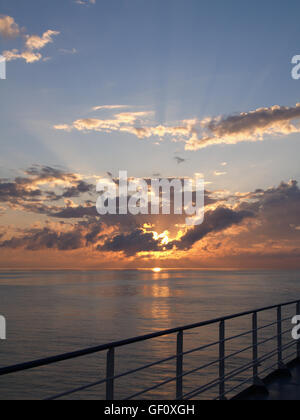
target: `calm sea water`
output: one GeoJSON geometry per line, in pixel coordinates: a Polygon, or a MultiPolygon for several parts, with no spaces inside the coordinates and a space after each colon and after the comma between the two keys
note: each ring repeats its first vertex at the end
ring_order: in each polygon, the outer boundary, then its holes
{"type": "MultiPolygon", "coordinates": [[[[7,341],[0,341],[0,366],[5,366],[76,350],[113,341],[202,321],[238,312],[300,298],[300,272],[232,271],[228,272],[180,271],[169,270],[158,273],[147,271],[131,271],[75,272],[67,271],[45,272],[0,272],[0,313],[7,318],[7,341]]],[[[99,354],[23,373],[0,377],[0,399],[19,399],[44,398],[103,378],[105,373],[105,354],[99,354]]],[[[172,336],[141,343],[116,350],[116,373],[121,373],[175,354],[176,337],[172,336]]],[[[175,360],[116,381],[116,398],[123,398],[174,376],[175,372],[175,360]]],[[[185,351],[218,340],[217,327],[207,327],[185,334],[185,351]]],[[[217,378],[218,366],[214,366],[184,378],[184,392],[188,392],[217,378]]],[[[186,371],[218,359],[218,348],[212,349],[185,357],[184,366],[186,371]]],[[[248,317],[227,323],[227,336],[251,329],[251,319],[248,317]]],[[[140,398],[174,398],[175,386],[173,382],[157,390],[152,391],[140,398]]],[[[71,398],[82,399],[101,399],[105,396],[103,385],[77,394],[71,398]]],[[[249,361],[250,351],[227,361],[227,373],[249,361]]],[[[251,344],[249,336],[228,344],[227,355],[251,344]]],[[[275,319],[275,313],[271,311],[259,319],[261,324],[275,319]]],[[[272,327],[259,336],[261,341],[276,331],[272,327]]],[[[259,349],[263,351],[274,348],[275,343],[269,343],[259,349]]],[[[216,390],[210,390],[204,397],[209,398],[216,396],[216,390]]],[[[238,376],[237,381],[244,380],[249,372],[238,376]]],[[[290,315],[295,315],[292,307],[290,315]]],[[[227,386],[234,386],[234,381],[227,386]]]]}

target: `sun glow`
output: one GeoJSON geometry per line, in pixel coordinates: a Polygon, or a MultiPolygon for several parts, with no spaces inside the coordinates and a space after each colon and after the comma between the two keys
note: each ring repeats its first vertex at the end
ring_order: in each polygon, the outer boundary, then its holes
{"type": "Polygon", "coordinates": [[[152,271],[155,273],[160,273],[162,271],[161,268],[157,267],[155,269],[154,267],[152,271]]]}
{"type": "Polygon", "coordinates": [[[153,236],[154,240],[159,241],[160,241],[161,245],[168,245],[168,244],[170,241],[169,236],[168,238],[169,233],[170,232],[166,231],[159,235],[157,232],[153,232],[153,236]]]}

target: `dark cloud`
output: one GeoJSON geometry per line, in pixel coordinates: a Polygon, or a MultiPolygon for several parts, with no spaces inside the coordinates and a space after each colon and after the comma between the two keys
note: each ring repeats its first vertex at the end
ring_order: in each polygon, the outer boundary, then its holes
{"type": "Polygon", "coordinates": [[[74,219],[83,218],[89,216],[97,216],[98,214],[95,205],[93,206],[87,206],[77,205],[79,206],[71,207],[66,207],[62,209],[57,212],[53,212],[52,211],[51,216],[55,218],[68,219],[74,219]]]}
{"type": "Polygon", "coordinates": [[[159,246],[158,242],[153,239],[153,233],[144,233],[141,229],[137,229],[131,233],[127,234],[118,235],[111,239],[107,240],[103,246],[98,246],[98,250],[104,251],[117,252],[124,252],[128,256],[132,256],[140,252],[158,251],[162,249],[159,246]]]}
{"type": "Polygon", "coordinates": [[[68,172],[60,168],[56,168],[48,166],[35,165],[25,171],[25,174],[29,176],[29,178],[18,178],[15,180],[23,180],[24,183],[29,183],[33,181],[35,182],[48,181],[46,182],[58,180],[69,181],[76,181],[77,177],[75,174],[68,172]]]}
{"type": "Polygon", "coordinates": [[[259,129],[266,129],[275,124],[281,124],[283,130],[290,128],[285,123],[290,123],[295,119],[300,119],[300,104],[298,104],[294,107],[276,106],[269,108],[260,108],[254,111],[237,115],[232,115],[222,119],[213,119],[209,122],[208,127],[213,133],[220,137],[230,134],[248,133],[253,134],[259,129]]]}
{"type": "Polygon", "coordinates": [[[0,180],[0,201],[3,202],[14,202],[17,200],[21,199],[26,200],[30,199],[33,200],[37,199],[42,196],[42,192],[38,189],[31,189],[29,190],[23,187],[22,184],[18,184],[17,182],[4,182],[0,180]]]}
{"type": "Polygon", "coordinates": [[[52,230],[48,228],[42,229],[34,229],[30,231],[22,237],[14,237],[9,240],[3,241],[0,245],[1,248],[10,248],[14,249],[19,248],[24,248],[28,250],[35,251],[46,249],[56,249],[64,251],[67,250],[72,250],[82,248],[84,244],[81,232],[75,230],[71,232],[57,232],[52,230]]]}
{"type": "Polygon", "coordinates": [[[234,211],[228,208],[220,207],[213,211],[207,212],[204,223],[190,230],[178,241],[170,242],[168,245],[161,247],[159,241],[154,240],[153,234],[149,232],[145,232],[141,229],[135,229],[132,233],[121,234],[117,235],[111,239],[108,239],[103,246],[98,246],[98,250],[114,252],[122,252],[128,256],[132,256],[140,252],[151,252],[162,251],[163,249],[170,250],[176,246],[179,250],[190,249],[197,242],[199,241],[209,234],[215,232],[215,233],[220,232],[236,224],[241,223],[245,218],[253,217],[253,213],[246,211],[234,211]]]}
{"type": "Polygon", "coordinates": [[[89,184],[84,181],[78,181],[75,186],[69,187],[71,188],[66,189],[62,195],[63,198],[69,198],[78,197],[83,194],[85,193],[89,193],[95,190],[95,185],[89,184]]]}
{"type": "MultiPolygon", "coordinates": [[[[85,194],[92,194],[96,187],[79,178],[79,175],[73,174],[60,169],[47,166],[34,166],[25,171],[25,176],[21,177],[17,177],[12,181],[4,179],[0,179],[0,202],[8,204],[10,208],[16,209],[23,211],[46,215],[52,217],[71,218],[70,203],[65,206],[61,206],[50,204],[64,200],[74,198],[80,198],[85,194]]],[[[88,204],[86,211],[83,206],[79,205],[75,217],[82,217],[96,214],[95,210],[92,212],[88,204]]]]}
{"type": "Polygon", "coordinates": [[[211,145],[220,144],[235,144],[245,141],[256,141],[261,140],[268,135],[287,135],[293,133],[299,133],[299,126],[295,124],[295,120],[299,120],[300,116],[300,102],[293,107],[280,106],[276,105],[268,108],[259,108],[255,110],[225,117],[208,118],[201,122],[197,121],[191,128],[192,137],[187,142],[186,150],[197,150],[211,145]]]}
{"type": "Polygon", "coordinates": [[[300,190],[297,181],[291,181],[287,183],[282,182],[278,187],[274,187],[266,190],[256,190],[255,192],[248,195],[247,200],[239,205],[239,209],[253,212],[255,213],[258,226],[256,233],[257,237],[261,237],[263,236],[277,240],[284,239],[290,240],[299,238],[300,214],[300,190]]]}
{"type": "Polygon", "coordinates": [[[215,210],[209,211],[206,213],[204,222],[200,225],[195,227],[187,232],[179,241],[173,242],[173,247],[175,244],[178,249],[190,249],[194,244],[202,239],[211,233],[217,233],[222,231],[234,225],[241,223],[245,219],[250,217],[254,217],[254,213],[247,211],[243,210],[239,211],[235,211],[224,207],[220,207],[215,210]]]}
{"type": "MultiPolygon", "coordinates": [[[[231,227],[246,222],[247,229],[241,229],[235,237],[230,238],[230,243],[240,247],[240,254],[251,248],[254,256],[256,250],[271,257],[276,250],[278,255],[284,255],[287,249],[297,251],[300,240],[300,191],[297,181],[283,182],[278,186],[264,190],[260,189],[245,194],[225,195],[221,192],[205,191],[205,206],[213,204],[215,209],[206,211],[203,224],[190,229],[178,240],[172,241],[167,245],[162,245],[160,241],[153,238],[152,230],[160,233],[166,230],[170,232],[169,237],[175,237],[180,229],[184,229],[186,215],[113,215],[99,216],[96,210],[94,197],[84,201],[82,195],[91,193],[95,187],[77,175],[48,167],[34,167],[26,171],[26,177],[17,177],[14,181],[0,180],[0,203],[8,204],[4,208],[10,207],[35,214],[40,214],[59,221],[57,229],[46,224],[44,228],[24,230],[16,230],[12,237],[2,229],[0,247],[11,249],[23,248],[34,251],[43,249],[71,250],[89,248],[103,252],[121,252],[130,257],[140,252],[156,252],[166,250],[189,250],[198,242],[209,235],[209,241],[203,241],[203,252],[210,252],[214,254],[224,245],[224,237],[218,234],[231,227]],[[73,197],[80,198],[77,203],[67,199],[73,197]],[[49,186],[54,180],[63,182],[55,182],[51,192],[49,186]],[[259,248],[263,244],[268,244],[269,249],[263,246],[259,248]],[[58,202],[64,198],[64,204],[58,202]]],[[[171,209],[173,206],[173,199],[171,195],[171,209]]],[[[151,180],[147,179],[148,186],[151,180]]]]}

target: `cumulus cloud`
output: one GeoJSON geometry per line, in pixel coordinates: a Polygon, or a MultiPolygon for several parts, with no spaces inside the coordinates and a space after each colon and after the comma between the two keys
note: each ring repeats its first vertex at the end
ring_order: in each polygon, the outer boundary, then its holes
{"type": "Polygon", "coordinates": [[[5,38],[14,38],[20,35],[20,29],[18,25],[15,21],[13,17],[10,16],[0,15],[0,35],[5,38]]]}
{"type": "Polygon", "coordinates": [[[30,51],[43,49],[46,45],[53,42],[53,37],[59,35],[60,33],[61,32],[51,30],[47,30],[41,37],[37,35],[26,35],[26,40],[25,44],[26,48],[30,51]]]}
{"type": "MultiPolygon", "coordinates": [[[[123,259],[148,261],[154,258],[191,258],[200,264],[205,258],[230,258],[230,261],[238,261],[239,256],[246,265],[248,254],[253,260],[262,261],[265,255],[267,261],[278,258],[284,258],[287,262],[299,255],[300,243],[300,190],[296,181],[284,182],[277,186],[245,193],[232,193],[228,191],[205,191],[206,211],[203,225],[187,227],[182,216],[152,215],[108,215],[101,217],[97,214],[95,204],[97,196],[94,183],[95,177],[86,177],[64,169],[45,166],[33,166],[14,179],[0,179],[0,202],[1,220],[5,220],[5,213],[10,209],[33,214],[37,223],[32,228],[0,226],[0,245],[1,249],[24,249],[30,251],[49,250],[93,252],[95,256],[102,253],[113,261],[123,259]],[[169,231],[167,235],[161,232],[169,231]]],[[[13,215],[8,215],[9,224],[13,215]]]]}
{"type": "Polygon", "coordinates": [[[178,249],[189,249],[196,243],[201,240],[209,234],[214,233],[220,232],[234,225],[240,224],[244,219],[254,217],[254,213],[249,211],[244,210],[236,211],[229,208],[222,207],[218,207],[217,209],[206,212],[204,223],[201,225],[195,227],[187,232],[180,240],[175,242],[178,249]]]}
{"type": "MultiPolygon", "coordinates": [[[[24,34],[24,49],[21,51],[17,49],[3,51],[2,54],[8,62],[19,59],[23,59],[27,63],[33,63],[42,60],[43,58],[42,54],[39,51],[44,48],[49,44],[53,42],[53,37],[59,35],[61,32],[50,30],[48,30],[41,35],[43,36],[33,35],[24,34]]],[[[3,36],[12,37],[16,37],[20,35],[20,31],[19,26],[15,23],[14,19],[8,16],[3,16],[5,17],[0,17],[0,32],[3,36]]],[[[44,61],[48,59],[45,57],[44,61]]]]}
{"type": "Polygon", "coordinates": [[[151,252],[160,251],[161,249],[158,241],[154,239],[153,234],[145,232],[141,229],[136,229],[136,230],[128,234],[117,235],[111,239],[108,239],[103,246],[98,246],[98,251],[119,252],[123,252],[128,256],[132,256],[137,254],[141,252],[151,252]]]}
{"type": "Polygon", "coordinates": [[[14,249],[18,248],[22,248],[33,251],[41,250],[45,249],[72,250],[84,247],[83,239],[80,231],[64,232],[57,232],[47,228],[42,229],[33,229],[27,233],[22,236],[14,237],[9,240],[4,241],[0,244],[0,248],[10,248],[14,249]]]}
{"type": "Polygon", "coordinates": [[[14,49],[10,51],[3,51],[3,55],[6,59],[9,62],[14,60],[21,59],[25,60],[26,62],[30,64],[41,60],[42,58],[42,54],[31,51],[26,51],[20,52],[18,49],[14,49]]]}
{"type": "Polygon", "coordinates": [[[44,166],[34,166],[25,171],[23,176],[17,176],[14,180],[0,179],[0,202],[7,204],[12,209],[16,209],[33,213],[44,214],[55,217],[56,214],[69,207],[65,204],[63,208],[57,204],[53,205],[52,203],[56,203],[60,201],[68,202],[71,198],[77,198],[91,193],[95,191],[95,186],[86,179],[82,179],[81,175],[65,171],[61,169],[44,166]]]}

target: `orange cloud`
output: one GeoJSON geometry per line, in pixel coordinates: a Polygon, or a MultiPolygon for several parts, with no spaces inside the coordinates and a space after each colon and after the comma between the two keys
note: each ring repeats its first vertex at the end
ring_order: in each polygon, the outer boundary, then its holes
{"type": "MultiPolygon", "coordinates": [[[[7,61],[11,61],[19,59],[23,59],[27,63],[33,63],[39,61],[43,58],[42,54],[38,52],[42,49],[48,44],[53,42],[53,37],[59,35],[60,32],[51,30],[47,30],[41,37],[37,35],[25,35],[25,41],[24,50],[20,51],[17,49],[3,51],[2,54],[6,59],[7,61]]],[[[8,37],[16,37],[20,35],[20,31],[19,27],[15,22],[13,18],[8,16],[0,17],[0,35],[8,37]]]]}
{"type": "Polygon", "coordinates": [[[3,37],[10,38],[14,38],[20,35],[20,29],[18,25],[15,21],[13,17],[10,16],[0,15],[0,35],[3,37]]]}
{"type": "MultiPolygon", "coordinates": [[[[294,121],[300,120],[300,103],[293,107],[287,107],[275,105],[269,108],[260,108],[254,111],[226,117],[221,116],[213,118],[205,118],[201,120],[195,119],[190,119],[181,121],[177,124],[155,125],[149,118],[154,112],[126,112],[117,114],[111,119],[95,119],[88,118],[75,120],[72,124],[59,124],[54,126],[55,130],[72,131],[70,130],[85,131],[108,132],[116,131],[133,134],[140,139],[155,137],[162,139],[167,137],[171,137],[173,141],[180,141],[185,143],[185,149],[191,151],[198,150],[209,146],[223,144],[236,144],[240,142],[253,141],[260,141],[269,136],[282,136],[300,132],[300,124],[294,121]]],[[[114,110],[120,106],[108,106],[96,107],[93,109],[105,109],[114,110]]],[[[222,165],[226,166],[226,162],[222,165]]]]}

